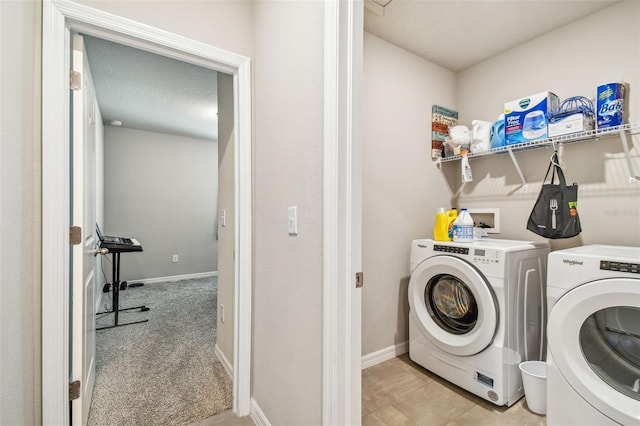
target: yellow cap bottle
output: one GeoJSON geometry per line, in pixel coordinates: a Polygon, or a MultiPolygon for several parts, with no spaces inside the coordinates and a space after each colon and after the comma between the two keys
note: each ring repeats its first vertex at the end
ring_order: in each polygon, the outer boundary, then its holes
{"type": "Polygon", "coordinates": [[[441,208],[438,208],[435,221],[434,232],[434,240],[439,241],[449,241],[448,234],[448,226],[449,222],[447,214],[442,206],[441,208]]]}
{"type": "Polygon", "coordinates": [[[453,241],[453,225],[458,216],[456,208],[453,208],[448,211],[447,212],[447,217],[448,221],[447,226],[447,240],[445,241],[453,241]]]}

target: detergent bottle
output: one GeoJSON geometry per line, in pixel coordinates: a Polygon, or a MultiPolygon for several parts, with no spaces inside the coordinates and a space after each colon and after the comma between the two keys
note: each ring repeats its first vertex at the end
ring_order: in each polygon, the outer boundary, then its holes
{"type": "Polygon", "coordinates": [[[448,225],[447,226],[447,233],[448,241],[452,241],[453,239],[453,225],[455,221],[457,218],[457,208],[453,208],[448,211],[447,212],[448,225]]]}
{"type": "Polygon", "coordinates": [[[472,218],[467,209],[464,207],[454,223],[453,228],[453,242],[474,242],[473,233],[473,227],[474,223],[472,218]]]}
{"type": "Polygon", "coordinates": [[[434,229],[434,240],[439,241],[449,241],[448,232],[448,226],[449,224],[448,217],[445,211],[444,207],[439,207],[437,211],[434,229]]]}

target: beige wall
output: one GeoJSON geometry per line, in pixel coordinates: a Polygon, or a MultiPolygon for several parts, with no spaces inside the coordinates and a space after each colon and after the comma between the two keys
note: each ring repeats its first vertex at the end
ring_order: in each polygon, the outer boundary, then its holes
{"type": "Polygon", "coordinates": [[[218,190],[218,273],[217,312],[217,332],[216,345],[229,363],[233,364],[234,354],[233,338],[234,324],[234,278],[235,264],[234,260],[235,238],[234,181],[234,163],[235,159],[234,144],[234,123],[233,76],[222,73],[218,73],[218,190]],[[224,227],[220,221],[220,213],[224,208],[226,218],[224,227]],[[222,305],[224,305],[225,317],[222,323],[222,305]]]}
{"type": "Polygon", "coordinates": [[[121,280],[128,281],[176,276],[217,271],[218,242],[216,238],[216,222],[218,179],[218,149],[216,141],[174,135],[107,125],[104,129],[104,171],[106,178],[104,184],[104,221],[100,224],[105,235],[127,236],[138,239],[143,247],[144,252],[127,254],[121,258],[121,280]],[[179,263],[172,262],[172,255],[179,255],[179,263]]]}
{"type": "Polygon", "coordinates": [[[249,57],[253,55],[253,37],[252,20],[253,8],[251,0],[217,0],[211,1],[189,0],[76,0],[76,2],[142,23],[215,46],[222,49],[249,57]]]}
{"type": "MultiPolygon", "coordinates": [[[[503,107],[503,102],[543,91],[553,91],[562,99],[577,95],[594,98],[597,85],[617,81],[627,81],[630,85],[630,121],[640,121],[640,26],[640,3],[626,1],[603,10],[494,57],[458,74],[457,102],[463,122],[468,123],[474,118],[494,120],[503,107]]],[[[552,249],[595,243],[630,245],[640,245],[640,185],[630,183],[619,137],[564,146],[560,152],[567,180],[580,183],[578,208],[581,218],[583,233],[574,239],[552,241],[552,249]]],[[[548,164],[552,149],[539,149],[516,154],[529,185],[527,190],[523,190],[518,176],[508,156],[498,156],[470,161],[475,181],[464,186],[458,199],[458,206],[477,207],[499,207],[501,211],[501,238],[526,239],[539,239],[536,235],[526,230],[526,223],[548,164]]],[[[459,162],[446,164],[451,184],[460,187],[459,162]]],[[[636,145],[632,151],[636,174],[640,173],[640,142],[636,136],[636,145]]]]}
{"type": "MultiPolygon", "coordinates": [[[[494,121],[504,108],[503,102],[550,89],[562,98],[578,95],[593,97],[598,84],[623,80],[630,83],[630,122],[640,120],[640,34],[640,2],[624,1],[487,60],[454,75],[448,75],[411,54],[365,33],[364,67],[364,157],[363,260],[366,282],[363,292],[363,356],[408,340],[406,327],[409,242],[411,238],[432,238],[436,206],[449,204],[459,207],[499,207],[501,214],[501,232],[495,238],[543,240],[526,229],[526,222],[540,187],[552,150],[547,148],[515,153],[529,186],[526,191],[508,155],[471,159],[474,181],[461,186],[460,162],[444,163],[442,175],[428,159],[430,113],[433,102],[460,111],[460,122],[470,127],[473,119],[494,121]],[[447,186],[451,189],[451,201],[442,193],[447,186]]],[[[552,249],[588,244],[640,245],[640,185],[629,183],[620,138],[614,137],[564,146],[560,151],[567,178],[580,184],[579,207],[583,230],[581,235],[572,239],[551,241],[552,249]]],[[[640,173],[640,139],[636,134],[632,154],[636,174],[640,173]]]]}
{"type": "Polygon", "coordinates": [[[365,355],[387,347],[405,342],[408,338],[408,313],[407,290],[409,278],[409,260],[410,244],[413,239],[432,237],[433,221],[437,207],[450,207],[451,199],[443,178],[431,160],[431,108],[433,104],[449,107],[455,107],[455,74],[366,32],[364,39],[363,125],[363,269],[365,276],[362,306],[362,351],[365,355]]]}
{"type": "Polygon", "coordinates": [[[39,424],[41,415],[41,345],[40,341],[41,271],[41,171],[40,142],[41,122],[40,117],[41,89],[40,76],[41,28],[41,10],[39,2],[0,1],[0,107],[1,111],[0,126],[0,322],[0,425],[24,425],[39,424]]]}
{"type": "Polygon", "coordinates": [[[322,332],[322,191],[323,111],[323,3],[318,1],[302,2],[256,1],[254,27],[255,35],[254,89],[255,99],[254,132],[255,137],[254,250],[254,300],[253,395],[271,423],[275,425],[321,424],[322,332]],[[298,236],[289,236],[287,230],[287,206],[298,206],[298,236]]]}

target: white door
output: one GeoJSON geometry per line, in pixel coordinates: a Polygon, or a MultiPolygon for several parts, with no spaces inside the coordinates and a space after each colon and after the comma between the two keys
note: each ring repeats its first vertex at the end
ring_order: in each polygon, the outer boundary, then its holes
{"type": "Polygon", "coordinates": [[[448,353],[461,356],[473,355],[485,349],[492,341],[498,326],[498,310],[493,292],[481,274],[467,262],[452,256],[433,256],[422,262],[411,275],[408,292],[410,312],[422,333],[435,345],[448,353]]]}
{"type": "Polygon", "coordinates": [[[72,41],[72,66],[74,74],[79,75],[72,84],[72,95],[71,190],[71,226],[82,228],[80,243],[72,246],[71,261],[71,322],[72,326],[71,347],[71,381],[80,381],[79,398],[72,402],[71,423],[75,425],[87,425],[88,416],[95,377],[95,290],[96,283],[94,254],[97,247],[95,232],[95,97],[82,37],[74,34],[72,41]]]}
{"type": "Polygon", "coordinates": [[[548,336],[548,349],[559,372],[579,396],[607,417],[623,425],[639,424],[640,418],[640,336],[640,279],[624,278],[611,278],[586,283],[566,293],[552,308],[549,319],[548,336]]]}

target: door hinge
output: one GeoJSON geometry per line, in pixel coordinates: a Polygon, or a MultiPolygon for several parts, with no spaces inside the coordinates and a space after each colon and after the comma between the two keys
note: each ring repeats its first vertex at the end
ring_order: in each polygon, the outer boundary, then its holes
{"type": "Polygon", "coordinates": [[[81,227],[77,226],[72,226],[69,233],[70,245],[77,245],[81,243],[82,237],[82,231],[81,227]]]}
{"type": "Polygon", "coordinates": [[[70,82],[70,88],[73,90],[80,90],[82,87],[82,82],[81,73],[77,71],[71,70],[69,84],[70,82]]]}
{"type": "Polygon", "coordinates": [[[69,384],[69,400],[71,401],[79,398],[80,396],[80,387],[81,381],[77,380],[70,383],[69,384]]]}
{"type": "Polygon", "coordinates": [[[355,275],[355,280],[356,288],[362,288],[363,286],[363,272],[357,272],[355,275]]]}

